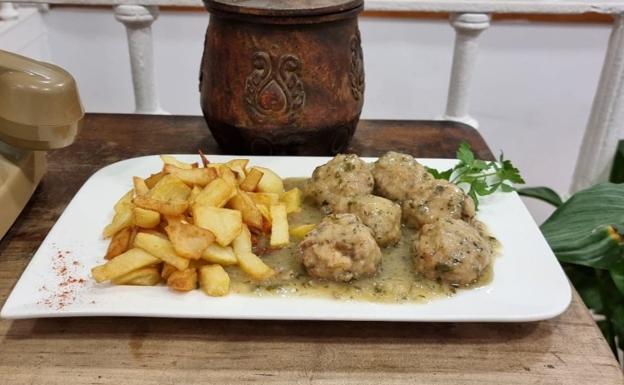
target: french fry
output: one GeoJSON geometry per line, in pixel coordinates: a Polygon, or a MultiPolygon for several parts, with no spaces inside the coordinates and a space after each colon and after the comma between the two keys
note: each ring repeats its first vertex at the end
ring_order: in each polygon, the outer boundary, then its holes
{"type": "Polygon", "coordinates": [[[190,205],[192,205],[195,201],[195,199],[203,189],[198,186],[194,186],[189,196],[188,200],[190,205]]]}
{"type": "Polygon", "coordinates": [[[113,235],[104,258],[109,260],[125,252],[129,249],[130,244],[130,239],[132,235],[132,228],[127,227],[113,235]]]}
{"type": "Polygon", "coordinates": [[[145,179],[145,183],[148,187],[150,189],[154,187],[166,174],[162,171],[155,174],[151,174],[150,177],[149,177],[145,179]]]}
{"type": "Polygon", "coordinates": [[[156,211],[164,215],[174,216],[181,215],[188,209],[189,205],[186,200],[182,201],[172,201],[166,202],[148,197],[149,196],[137,196],[133,199],[136,206],[146,209],[156,211]]]}
{"type": "Polygon", "coordinates": [[[256,189],[260,192],[267,192],[281,194],[284,192],[284,187],[282,179],[274,172],[267,168],[256,166],[251,169],[257,169],[263,173],[263,176],[259,182],[256,189]]]}
{"type": "Polygon", "coordinates": [[[270,213],[272,221],[270,243],[271,247],[281,247],[287,245],[289,242],[289,226],[288,224],[286,206],[283,204],[276,205],[272,205],[270,208],[270,213]]]}
{"type": "Polygon", "coordinates": [[[193,165],[188,163],[182,162],[170,155],[160,155],[161,160],[162,160],[165,165],[172,165],[179,168],[186,169],[192,169],[193,165]]]}
{"type": "Polygon", "coordinates": [[[291,227],[289,231],[290,235],[297,238],[303,238],[311,231],[316,227],[316,224],[303,224],[305,225],[300,225],[295,227],[291,227]]]}
{"type": "Polygon", "coordinates": [[[133,221],[134,225],[143,228],[153,228],[159,225],[160,221],[160,213],[156,211],[142,208],[140,207],[135,207],[133,210],[133,221]]]}
{"type": "Polygon", "coordinates": [[[264,221],[268,222],[269,226],[269,231],[270,229],[271,219],[270,215],[269,206],[262,204],[256,204],[256,206],[261,213],[264,221]]]}
{"type": "Polygon", "coordinates": [[[268,207],[275,204],[279,204],[279,194],[275,193],[252,192],[247,193],[256,204],[262,204],[268,207]]]}
{"type": "Polygon", "coordinates": [[[302,203],[302,191],[296,187],[287,191],[281,195],[280,200],[282,202],[286,205],[286,212],[289,214],[295,212],[300,212],[302,203]]]}
{"type": "Polygon", "coordinates": [[[250,160],[246,159],[234,159],[225,163],[226,166],[230,168],[235,175],[238,183],[237,184],[242,182],[246,178],[246,174],[245,169],[250,160]]]}
{"type": "Polygon", "coordinates": [[[248,253],[252,252],[252,245],[251,234],[247,226],[243,224],[240,234],[233,240],[232,245],[235,254],[248,253]]]}
{"type": "Polygon", "coordinates": [[[153,286],[159,283],[161,279],[159,272],[157,268],[153,266],[149,266],[132,271],[119,277],[115,278],[111,280],[113,284],[120,285],[126,285],[149,286],[153,286]]]}
{"type": "Polygon", "coordinates": [[[218,172],[220,177],[229,183],[233,186],[237,186],[238,184],[238,180],[235,173],[226,165],[224,164],[218,167],[218,172]]]}
{"type": "Polygon", "coordinates": [[[179,221],[170,221],[165,229],[176,253],[184,258],[195,259],[199,259],[206,248],[215,241],[215,235],[210,231],[197,226],[179,221]]]}
{"type": "Polygon", "coordinates": [[[240,211],[242,215],[243,222],[250,226],[258,229],[262,229],[262,214],[256,206],[251,198],[243,191],[238,191],[238,193],[228,201],[227,207],[240,211]]]}
{"type": "Polygon", "coordinates": [[[188,199],[192,189],[184,183],[181,179],[174,175],[170,174],[165,174],[149,192],[147,196],[151,198],[165,202],[174,201],[184,201],[188,199]]]}
{"type": "Polygon", "coordinates": [[[217,178],[211,182],[194,198],[193,205],[198,205],[216,207],[223,207],[236,193],[235,187],[222,178],[217,178]]]}
{"type": "Polygon", "coordinates": [[[243,271],[252,278],[259,281],[265,280],[273,276],[275,272],[268,266],[257,256],[250,252],[244,252],[236,255],[237,261],[238,259],[238,264],[242,271],[243,271]]]}
{"type": "Polygon", "coordinates": [[[218,263],[213,265],[206,265],[199,268],[199,278],[200,286],[205,293],[210,296],[222,296],[227,295],[229,291],[230,279],[226,271],[218,263]]]}
{"type": "Polygon", "coordinates": [[[133,182],[135,194],[140,195],[145,195],[149,192],[149,188],[143,179],[139,177],[135,176],[133,178],[133,182]]]}
{"type": "Polygon", "coordinates": [[[132,202],[134,194],[134,189],[132,189],[125,193],[118,201],[114,206],[114,211],[117,213],[126,210],[128,206],[132,207],[133,206],[132,202]]]}
{"type": "Polygon", "coordinates": [[[224,247],[217,244],[211,244],[206,248],[202,254],[202,259],[210,263],[214,263],[219,264],[223,266],[235,265],[238,261],[231,246],[224,247]]]}
{"type": "Polygon", "coordinates": [[[167,280],[170,275],[175,271],[177,271],[177,268],[174,266],[167,263],[163,263],[163,266],[161,272],[161,277],[165,280],[167,280]]]}
{"type": "MultiPolygon", "coordinates": [[[[140,233],[148,234],[153,235],[165,240],[168,240],[168,238],[166,234],[162,232],[157,229],[140,229],[140,233]]],[[[135,234],[132,245],[133,243],[134,245],[134,240],[139,232],[137,230],[137,234],[135,234]]]]}
{"type": "Polygon", "coordinates": [[[200,150],[198,150],[198,152],[199,154],[204,168],[209,167],[207,166],[211,163],[210,162],[204,153],[200,150]]]}
{"type": "Polygon", "coordinates": [[[195,225],[210,231],[214,234],[218,243],[222,246],[228,246],[238,235],[243,227],[241,211],[207,206],[195,204],[192,209],[195,225]]]}
{"type": "Polygon", "coordinates": [[[178,178],[188,185],[193,186],[193,185],[200,186],[206,186],[213,180],[217,177],[217,173],[214,169],[210,168],[195,168],[187,169],[179,168],[170,164],[165,164],[163,170],[165,173],[177,176],[178,178]]]}
{"type": "Polygon", "coordinates": [[[160,260],[165,262],[174,266],[179,270],[183,270],[187,268],[189,264],[189,260],[178,255],[175,251],[171,242],[156,235],[143,232],[139,232],[136,236],[134,242],[134,246],[144,250],[160,260]]]}
{"type": "Polygon", "coordinates": [[[263,172],[256,168],[252,168],[246,176],[244,180],[240,183],[239,188],[244,191],[250,192],[254,192],[263,175],[263,172]]]}
{"type": "Polygon", "coordinates": [[[97,266],[92,269],[92,275],[97,282],[101,282],[113,279],[143,267],[157,264],[161,262],[160,259],[139,248],[132,248],[102,265],[97,266]]]}
{"type": "Polygon", "coordinates": [[[133,222],[133,216],[132,205],[124,205],[114,216],[111,223],[104,228],[103,234],[104,238],[108,238],[113,236],[118,232],[128,227],[132,226],[133,222]]]}
{"type": "Polygon", "coordinates": [[[185,269],[181,271],[175,271],[170,274],[167,280],[167,286],[174,290],[179,291],[191,291],[197,287],[197,271],[193,268],[185,269]]]}

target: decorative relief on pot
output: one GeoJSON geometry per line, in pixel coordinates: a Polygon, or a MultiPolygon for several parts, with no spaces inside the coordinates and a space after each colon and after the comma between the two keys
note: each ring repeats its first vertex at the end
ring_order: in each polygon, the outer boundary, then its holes
{"type": "Polygon", "coordinates": [[[363,61],[363,54],[361,46],[361,40],[359,31],[357,31],[355,35],[352,36],[350,40],[351,60],[349,72],[349,76],[351,87],[351,91],[355,99],[359,101],[363,98],[365,84],[365,80],[363,61]]]}
{"type": "Polygon", "coordinates": [[[253,69],[251,74],[246,78],[245,85],[244,101],[247,109],[254,121],[261,123],[268,121],[283,121],[292,122],[302,110],[305,100],[305,94],[302,81],[300,80],[301,62],[297,55],[291,54],[284,54],[278,57],[274,57],[267,52],[260,51],[253,54],[253,69]]]}

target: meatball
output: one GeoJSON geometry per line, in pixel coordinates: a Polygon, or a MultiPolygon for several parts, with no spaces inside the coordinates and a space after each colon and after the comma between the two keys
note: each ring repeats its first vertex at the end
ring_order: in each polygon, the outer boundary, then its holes
{"type": "Polygon", "coordinates": [[[432,177],[421,164],[418,163],[412,156],[391,151],[380,157],[374,165],[372,172],[375,183],[375,193],[388,199],[401,201],[407,198],[408,194],[423,182],[433,179],[432,177]]]}
{"type": "Polygon", "coordinates": [[[475,206],[473,200],[465,194],[463,190],[456,185],[445,180],[432,180],[419,186],[411,192],[406,200],[402,204],[404,224],[417,228],[440,219],[450,218],[453,219],[471,219],[475,214],[475,206]]]}
{"type": "Polygon", "coordinates": [[[339,154],[327,163],[316,168],[313,173],[311,178],[305,186],[305,195],[311,198],[319,205],[340,208],[344,211],[344,206],[347,197],[370,194],[373,190],[374,182],[369,166],[355,154],[339,154]]]}
{"type": "Polygon", "coordinates": [[[399,241],[401,234],[401,209],[399,205],[387,199],[373,195],[365,195],[350,199],[347,204],[347,211],[358,216],[362,223],[371,229],[375,239],[380,247],[385,247],[394,244],[399,241]]]}
{"type": "Polygon", "coordinates": [[[437,280],[453,285],[466,285],[474,282],[480,277],[491,261],[493,252],[490,243],[482,237],[478,230],[466,222],[458,219],[446,219],[424,225],[418,235],[416,235],[413,242],[414,262],[416,270],[428,278],[437,280]]]}
{"type": "Polygon", "coordinates": [[[308,233],[299,246],[299,251],[302,262],[308,273],[312,277],[346,282],[354,279],[375,275],[380,265],[382,256],[381,251],[374,238],[370,229],[362,224],[358,217],[352,214],[334,214],[324,218],[322,222],[312,231],[308,233]]]}

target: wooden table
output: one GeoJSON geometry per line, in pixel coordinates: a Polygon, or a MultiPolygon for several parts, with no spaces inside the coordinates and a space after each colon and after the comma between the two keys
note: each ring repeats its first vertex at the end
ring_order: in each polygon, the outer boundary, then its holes
{"type": "MultiPolygon", "coordinates": [[[[0,384],[190,384],[211,383],[220,384],[249,382],[291,384],[381,384],[398,383],[421,384],[622,384],[624,380],[615,359],[579,297],[575,294],[572,305],[561,317],[545,322],[499,324],[255,321],[221,320],[191,320],[136,318],[83,318],[0,321],[0,384]]],[[[210,154],[219,152],[200,117],[188,117],[91,114],[87,116],[84,128],[76,143],[69,148],[49,153],[49,170],[29,204],[0,244],[0,303],[4,303],[11,289],[42,240],[84,181],[100,167],[122,159],[148,154],[173,153],[194,153],[199,148],[210,154]]],[[[363,155],[377,155],[391,149],[408,152],[421,157],[453,157],[460,140],[467,139],[481,158],[491,158],[491,153],[478,133],[466,126],[445,122],[362,121],[350,150],[363,155]]]]}

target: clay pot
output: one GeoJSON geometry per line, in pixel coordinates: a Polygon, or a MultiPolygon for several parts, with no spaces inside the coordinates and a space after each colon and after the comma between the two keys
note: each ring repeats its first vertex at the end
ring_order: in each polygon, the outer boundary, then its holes
{"type": "Polygon", "coordinates": [[[211,14],[206,34],[200,77],[201,106],[208,125],[217,142],[226,152],[240,154],[273,154],[306,155],[335,154],[345,149],[353,135],[363,106],[364,90],[364,67],[357,18],[363,7],[363,0],[205,0],[205,5],[211,14]]]}

